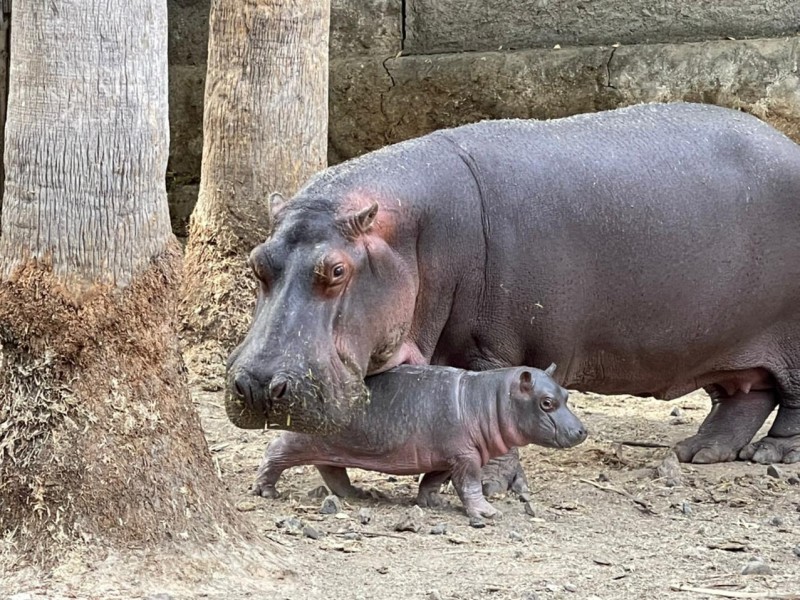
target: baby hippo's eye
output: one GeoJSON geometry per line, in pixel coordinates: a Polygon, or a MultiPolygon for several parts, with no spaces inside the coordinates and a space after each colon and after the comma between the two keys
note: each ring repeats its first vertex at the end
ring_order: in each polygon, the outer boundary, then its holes
{"type": "Polygon", "coordinates": [[[541,408],[546,412],[549,412],[555,409],[555,401],[551,398],[544,398],[540,403],[541,408]]]}
{"type": "Polygon", "coordinates": [[[333,279],[339,279],[344,276],[345,272],[345,267],[341,263],[334,266],[331,272],[333,279]]]}

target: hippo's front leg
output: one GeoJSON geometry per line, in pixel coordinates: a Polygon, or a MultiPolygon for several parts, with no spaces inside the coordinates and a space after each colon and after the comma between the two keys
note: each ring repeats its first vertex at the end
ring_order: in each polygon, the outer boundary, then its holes
{"type": "Polygon", "coordinates": [[[526,476],[519,461],[519,453],[517,448],[512,448],[509,452],[502,456],[492,459],[483,467],[481,476],[483,494],[487,497],[510,490],[525,498],[530,492],[526,476]]]}
{"type": "Polygon", "coordinates": [[[302,449],[299,444],[293,443],[294,434],[285,433],[268,444],[251,490],[254,495],[270,498],[277,498],[279,494],[276,488],[276,484],[284,470],[293,466],[303,464],[302,460],[298,460],[296,452],[302,449]]]}
{"type": "Polygon", "coordinates": [[[735,461],[743,447],[747,446],[776,405],[777,401],[774,391],[770,390],[751,391],[750,393],[738,392],[730,396],[724,394],[717,390],[711,390],[713,404],[709,414],[701,425],[697,434],[678,443],[674,448],[680,462],[708,463],[735,461]]]}
{"type": "Polygon", "coordinates": [[[483,494],[481,482],[481,469],[480,458],[477,452],[460,455],[454,459],[451,477],[454,486],[464,506],[469,517],[498,517],[502,514],[487,501],[483,494]]]}

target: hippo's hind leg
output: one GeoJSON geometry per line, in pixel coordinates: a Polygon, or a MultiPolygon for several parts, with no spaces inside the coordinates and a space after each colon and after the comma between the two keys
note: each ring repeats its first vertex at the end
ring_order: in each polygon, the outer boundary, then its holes
{"type": "Polygon", "coordinates": [[[316,467],[326,485],[333,494],[342,498],[368,498],[372,496],[366,491],[353,485],[350,480],[346,468],[333,466],[317,465],[316,467]]]}
{"type": "Polygon", "coordinates": [[[451,471],[435,471],[426,473],[420,481],[416,503],[419,506],[425,508],[433,508],[442,506],[444,502],[439,493],[442,485],[451,477],[451,471]]]}
{"type": "Polygon", "coordinates": [[[774,422],[767,436],[756,442],[745,446],[739,454],[740,458],[764,464],[783,462],[788,463],[800,462],[800,369],[789,369],[782,373],[776,374],[779,400],[779,408],[774,422]]]}
{"type": "Polygon", "coordinates": [[[464,506],[469,517],[500,517],[502,513],[492,506],[485,498],[482,491],[480,456],[476,453],[460,455],[454,460],[451,475],[453,484],[464,506]]]}
{"type": "Polygon", "coordinates": [[[777,404],[776,394],[774,389],[755,390],[748,392],[738,391],[728,396],[721,388],[713,387],[708,390],[712,400],[711,411],[699,428],[698,433],[678,443],[674,449],[680,461],[706,464],[736,460],[741,449],[748,444],[777,404]]]}
{"type": "Polygon", "coordinates": [[[507,453],[491,460],[483,467],[481,476],[483,494],[488,497],[511,490],[519,495],[523,500],[527,500],[530,493],[526,476],[519,461],[519,452],[517,448],[513,448],[507,453]]]}

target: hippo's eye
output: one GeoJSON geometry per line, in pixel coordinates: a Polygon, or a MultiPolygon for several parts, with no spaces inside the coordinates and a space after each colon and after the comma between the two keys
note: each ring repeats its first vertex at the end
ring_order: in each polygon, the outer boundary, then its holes
{"type": "Polygon", "coordinates": [[[334,283],[344,277],[346,269],[344,265],[340,263],[334,266],[331,270],[331,282],[334,283]]]}
{"type": "Polygon", "coordinates": [[[549,398],[544,398],[540,403],[541,408],[546,412],[552,411],[555,407],[555,403],[553,399],[549,398]]]}

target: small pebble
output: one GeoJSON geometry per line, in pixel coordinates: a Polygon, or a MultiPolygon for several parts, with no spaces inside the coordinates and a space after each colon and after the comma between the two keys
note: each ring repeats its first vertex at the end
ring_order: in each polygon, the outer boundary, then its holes
{"type": "Polygon", "coordinates": [[[486,526],[485,522],[479,517],[470,517],[469,521],[469,525],[474,528],[478,529],[482,529],[486,526]]]}
{"type": "Polygon", "coordinates": [[[796,477],[792,476],[787,479],[787,483],[790,485],[800,485],[800,479],[796,477]]]}
{"type": "Polygon", "coordinates": [[[362,539],[362,535],[360,533],[356,532],[347,532],[342,535],[342,537],[346,540],[352,540],[350,541],[358,540],[362,539]]]}
{"type": "Polygon", "coordinates": [[[341,512],[342,508],[342,501],[338,496],[334,495],[328,495],[323,501],[320,511],[321,514],[335,514],[341,512]]]}
{"type": "Polygon", "coordinates": [[[416,533],[422,528],[422,521],[424,518],[424,512],[420,507],[414,506],[395,524],[394,529],[395,531],[402,532],[407,531],[416,533]]]}
{"type": "Polygon", "coordinates": [[[577,587],[570,583],[566,583],[565,585],[564,583],[564,589],[569,592],[575,593],[578,592],[577,587]]]}
{"type": "Polygon", "coordinates": [[[663,479],[666,486],[669,487],[673,487],[681,485],[682,481],[681,468],[677,456],[674,452],[669,452],[669,453],[658,466],[656,470],[656,476],[661,479],[663,479]]]}
{"type": "Polygon", "coordinates": [[[753,560],[745,565],[741,572],[744,575],[772,575],[772,570],[767,564],[760,560],[753,560]]]}
{"type": "Polygon", "coordinates": [[[692,514],[693,511],[690,504],[686,501],[683,501],[681,505],[681,509],[682,513],[688,516],[692,514]]]}
{"type": "Polygon", "coordinates": [[[428,597],[431,600],[442,600],[442,596],[440,592],[438,590],[434,589],[429,592],[428,597]]]}
{"type": "Polygon", "coordinates": [[[769,523],[774,526],[778,527],[782,527],[784,524],[784,522],[782,518],[778,516],[775,516],[770,519],[769,523]]]}
{"type": "Polygon", "coordinates": [[[535,593],[529,593],[529,594],[525,596],[524,600],[539,600],[539,596],[535,593]]]}
{"type": "Polygon", "coordinates": [[[515,541],[521,541],[524,539],[522,535],[516,531],[510,531],[509,534],[509,538],[515,541]]]}
{"type": "Polygon", "coordinates": [[[307,495],[310,498],[319,499],[323,499],[330,495],[330,491],[323,485],[321,485],[309,491],[307,495]]]}
{"type": "Polygon", "coordinates": [[[389,571],[389,567],[387,566],[381,566],[376,569],[378,573],[383,574],[387,574],[389,571]]]}
{"type": "Polygon", "coordinates": [[[793,551],[794,555],[800,558],[800,543],[793,548],[793,551]]]}
{"type": "Polygon", "coordinates": [[[315,528],[308,525],[302,528],[302,532],[304,536],[311,539],[316,540],[320,539],[322,536],[321,532],[315,528]]]}
{"type": "Polygon", "coordinates": [[[444,535],[447,531],[447,525],[443,523],[440,523],[431,528],[430,533],[432,535],[444,535]]]}
{"type": "Polygon", "coordinates": [[[609,476],[602,472],[598,475],[597,480],[600,482],[609,482],[610,480],[609,476]]]}
{"type": "Polygon", "coordinates": [[[670,416],[675,417],[682,417],[683,415],[683,410],[680,408],[676,406],[677,407],[673,407],[670,413],[670,416]]]}
{"type": "Polygon", "coordinates": [[[774,478],[778,479],[782,479],[782,474],[780,470],[774,465],[769,465],[767,468],[767,475],[774,478]]]}
{"type": "Polygon", "coordinates": [[[302,534],[303,524],[298,518],[289,516],[291,517],[283,517],[276,520],[277,527],[282,528],[288,535],[298,535],[302,534]]]}
{"type": "Polygon", "coordinates": [[[530,502],[526,502],[524,505],[524,509],[525,513],[532,517],[537,518],[543,518],[543,513],[541,509],[540,509],[534,504],[530,502]]]}
{"type": "Polygon", "coordinates": [[[555,584],[549,583],[545,585],[545,588],[550,592],[554,593],[560,591],[561,591],[561,586],[555,584]]]}
{"type": "Polygon", "coordinates": [[[372,518],[372,512],[370,508],[366,507],[362,507],[358,513],[359,520],[362,525],[366,525],[369,524],[372,518]]]}

